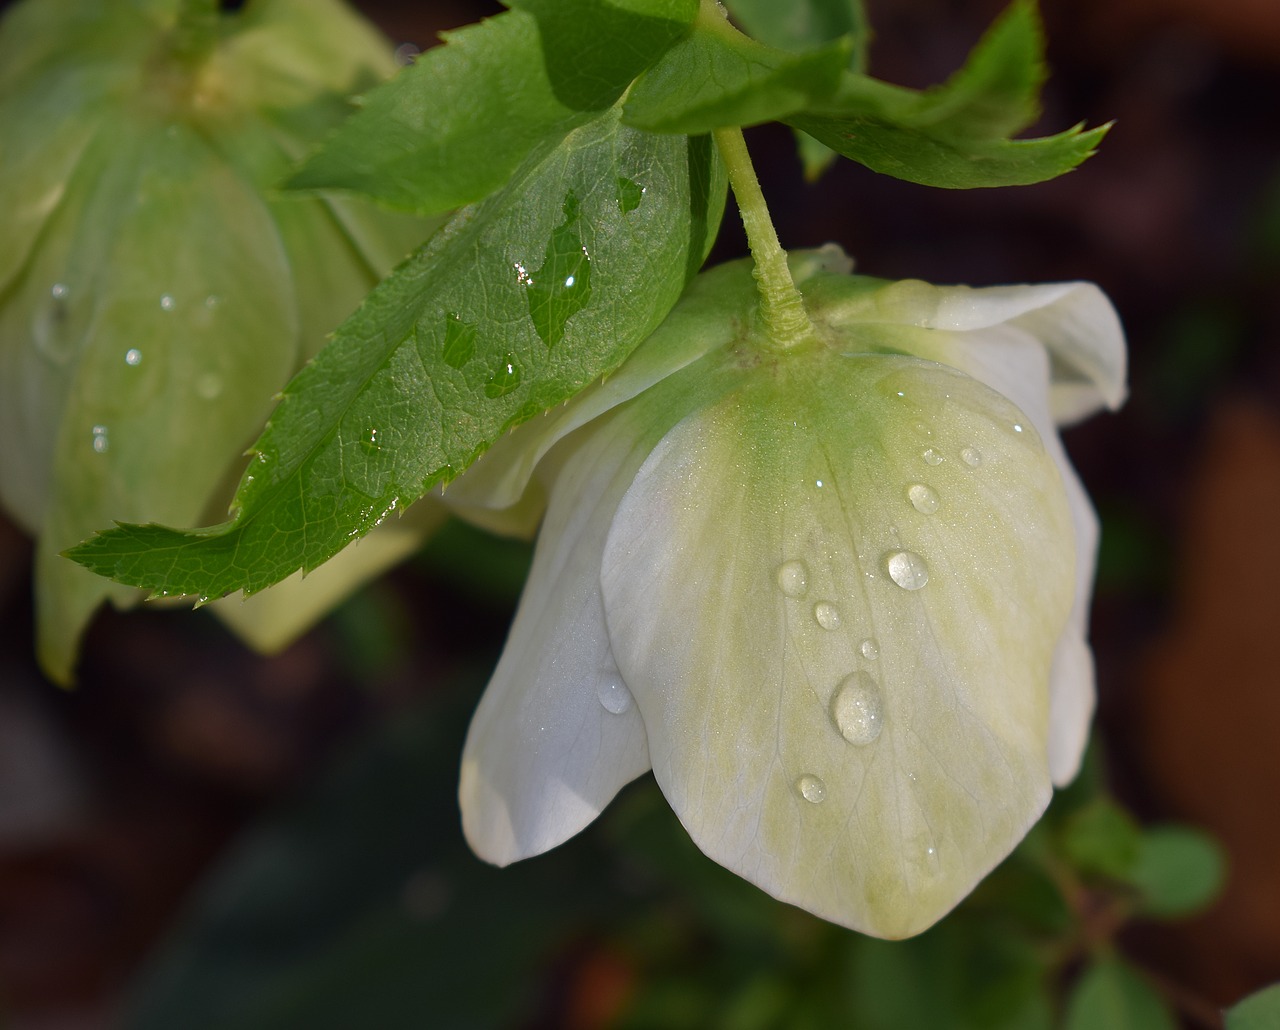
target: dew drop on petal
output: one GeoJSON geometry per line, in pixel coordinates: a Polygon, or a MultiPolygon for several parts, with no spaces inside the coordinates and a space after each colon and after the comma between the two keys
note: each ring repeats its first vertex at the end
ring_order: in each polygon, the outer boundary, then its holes
{"type": "Polygon", "coordinates": [[[792,560],[784,563],[778,568],[776,578],[779,589],[787,596],[795,598],[803,596],[807,590],[807,568],[801,560],[792,560]]]}
{"type": "Polygon", "coordinates": [[[972,447],[967,447],[962,450],[960,455],[965,464],[974,468],[978,467],[982,462],[983,458],[980,452],[972,447]]]}
{"type": "Polygon", "coordinates": [[[863,657],[870,661],[876,660],[879,655],[879,648],[875,641],[871,637],[863,640],[859,646],[859,650],[863,657]]]}
{"type": "Polygon", "coordinates": [[[806,774],[799,777],[796,782],[796,788],[805,800],[815,804],[823,802],[826,797],[826,784],[818,777],[811,774],[806,774]]]}
{"type": "Polygon", "coordinates": [[[597,682],[597,696],[602,706],[612,714],[619,715],[624,713],[632,707],[633,697],[626,685],[619,679],[602,679],[597,682]]]}
{"type": "Polygon", "coordinates": [[[915,509],[923,514],[933,514],[938,510],[940,503],[939,495],[931,488],[925,484],[915,483],[908,487],[907,493],[908,498],[915,509]]]}
{"type": "Polygon", "coordinates": [[[841,683],[832,699],[830,710],[832,719],[844,739],[853,744],[863,746],[873,743],[879,736],[883,727],[882,698],[880,690],[874,678],[865,672],[858,672],[848,677],[841,683]]]}
{"type": "Polygon", "coordinates": [[[928,448],[922,453],[922,457],[926,464],[933,466],[941,464],[944,459],[942,455],[932,448],[928,448]]]}
{"type": "Polygon", "coordinates": [[[832,603],[828,601],[821,601],[816,604],[814,610],[814,617],[819,626],[825,630],[831,631],[837,629],[841,623],[841,617],[838,608],[832,603]]]}
{"type": "Polygon", "coordinates": [[[923,559],[914,553],[906,550],[892,552],[885,558],[889,577],[900,587],[907,590],[918,590],[927,584],[929,577],[929,571],[923,559]]]}

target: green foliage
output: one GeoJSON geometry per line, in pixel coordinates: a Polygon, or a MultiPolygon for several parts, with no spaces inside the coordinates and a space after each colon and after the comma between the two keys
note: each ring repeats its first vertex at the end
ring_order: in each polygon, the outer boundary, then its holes
{"type": "Polygon", "coordinates": [[[1143,832],[1135,862],[1129,872],[1129,880],[1140,892],[1140,909],[1144,914],[1157,918],[1180,918],[1193,914],[1213,901],[1222,889],[1226,873],[1226,858],[1221,846],[1208,834],[1188,827],[1174,826],[1157,826],[1143,832]]]}
{"type": "Polygon", "coordinates": [[[1225,1030],[1271,1030],[1280,1025],[1280,984],[1274,984],[1243,999],[1225,1013],[1225,1030]]]}
{"type": "Polygon", "coordinates": [[[1102,1027],[1114,1027],[1129,1030],[1176,1030],[1177,1022],[1169,1007],[1148,981],[1123,961],[1113,956],[1106,956],[1097,960],[1080,979],[1069,1001],[1063,1030],[1095,1030],[1102,1027]]]}

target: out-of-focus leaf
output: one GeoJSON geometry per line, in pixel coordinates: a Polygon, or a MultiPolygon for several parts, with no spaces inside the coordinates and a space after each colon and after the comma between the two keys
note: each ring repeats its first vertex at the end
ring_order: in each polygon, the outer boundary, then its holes
{"type": "Polygon", "coordinates": [[[1128,1030],[1176,1030],[1177,1022],[1169,1007],[1148,982],[1117,957],[1104,957],[1099,959],[1086,971],[1077,984],[1068,1002],[1063,1030],[1099,1030],[1104,1027],[1128,1030]]]}
{"type": "Polygon", "coordinates": [[[1280,982],[1246,997],[1225,1012],[1225,1030],[1273,1030],[1280,1025],[1280,982]]]}
{"type": "Polygon", "coordinates": [[[1164,826],[1145,830],[1142,834],[1136,860],[1129,873],[1129,881],[1141,891],[1141,909],[1147,914],[1163,918],[1178,918],[1192,914],[1211,903],[1221,889],[1226,873],[1226,856],[1220,845],[1209,834],[1188,827],[1164,826]]]}
{"type": "Polygon", "coordinates": [[[855,72],[864,71],[867,47],[871,31],[861,0],[792,0],[783,4],[777,0],[728,0],[726,5],[735,21],[751,36],[772,47],[796,51],[809,50],[842,38],[848,38],[851,44],[849,66],[855,72]]]}
{"type": "Polygon", "coordinates": [[[1064,852],[1071,863],[1082,872],[1127,881],[1139,858],[1142,838],[1140,829],[1122,808],[1104,798],[1099,798],[1072,814],[1063,829],[1062,843],[1064,852]]]}

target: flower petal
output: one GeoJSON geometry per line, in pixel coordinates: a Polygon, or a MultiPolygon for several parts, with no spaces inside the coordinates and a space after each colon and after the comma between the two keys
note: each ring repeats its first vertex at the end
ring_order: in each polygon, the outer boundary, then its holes
{"type": "Polygon", "coordinates": [[[615,665],[608,643],[599,583],[601,554],[612,513],[648,449],[634,447],[634,432],[626,411],[605,418],[589,433],[565,441],[563,460],[529,577],[507,644],[470,726],[462,761],[459,794],[465,835],[476,854],[500,866],[542,852],[563,842],[593,821],[621,787],[650,768],[642,719],[615,665]]]}
{"type": "Polygon", "coordinates": [[[1051,792],[1046,758],[1050,663],[1074,594],[1072,527],[1056,468],[1019,412],[991,390],[953,370],[900,355],[840,355],[834,350],[812,362],[790,355],[760,366],[734,395],[685,419],[656,447],[620,504],[606,547],[601,580],[612,651],[644,717],[656,778],[690,834],[707,854],[776,896],[855,929],[892,938],[918,933],[944,914],[1013,847],[1042,811],[1051,792]]]}

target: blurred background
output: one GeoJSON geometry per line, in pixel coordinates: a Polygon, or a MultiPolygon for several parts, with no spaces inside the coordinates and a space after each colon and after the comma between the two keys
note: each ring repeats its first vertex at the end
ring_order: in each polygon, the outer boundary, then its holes
{"type": "MultiPolygon", "coordinates": [[[[1226,883],[1210,908],[1174,921],[1137,917],[1111,894],[1073,890],[1035,863],[1036,840],[941,926],[905,946],[866,941],[769,900],[697,854],[648,778],[627,789],[600,822],[558,851],[499,873],[474,860],[463,845],[453,793],[465,724],[499,652],[531,551],[452,524],[412,560],[354,598],[289,651],[268,660],[246,651],[207,612],[103,611],[90,632],[74,692],[44,682],[32,659],[31,541],[0,521],[0,1025],[15,1030],[98,1030],[128,1011],[133,1027],[1049,1026],[1092,950],[1115,948],[1176,1011],[1177,1026],[1217,1026],[1217,1009],[1280,977],[1280,674],[1272,655],[1280,614],[1280,5],[1273,0],[1042,0],[1052,69],[1041,132],[1116,120],[1099,156],[1054,183],[997,191],[943,192],[901,183],[842,161],[815,185],[804,182],[789,131],[772,126],[747,133],[784,246],[842,243],[865,274],[974,285],[1090,278],[1113,298],[1130,335],[1132,396],[1125,409],[1068,431],[1065,441],[1102,515],[1104,531],[1092,631],[1101,691],[1094,752],[1081,792],[1108,790],[1144,825],[1176,821],[1206,828],[1227,852],[1226,883]]],[[[870,0],[872,73],[909,86],[926,87],[951,73],[1002,6],[997,0],[870,0]]],[[[358,4],[395,42],[430,47],[437,31],[498,11],[497,3],[358,4]]],[[[745,255],[745,238],[730,211],[712,261],[745,255]]]]}

